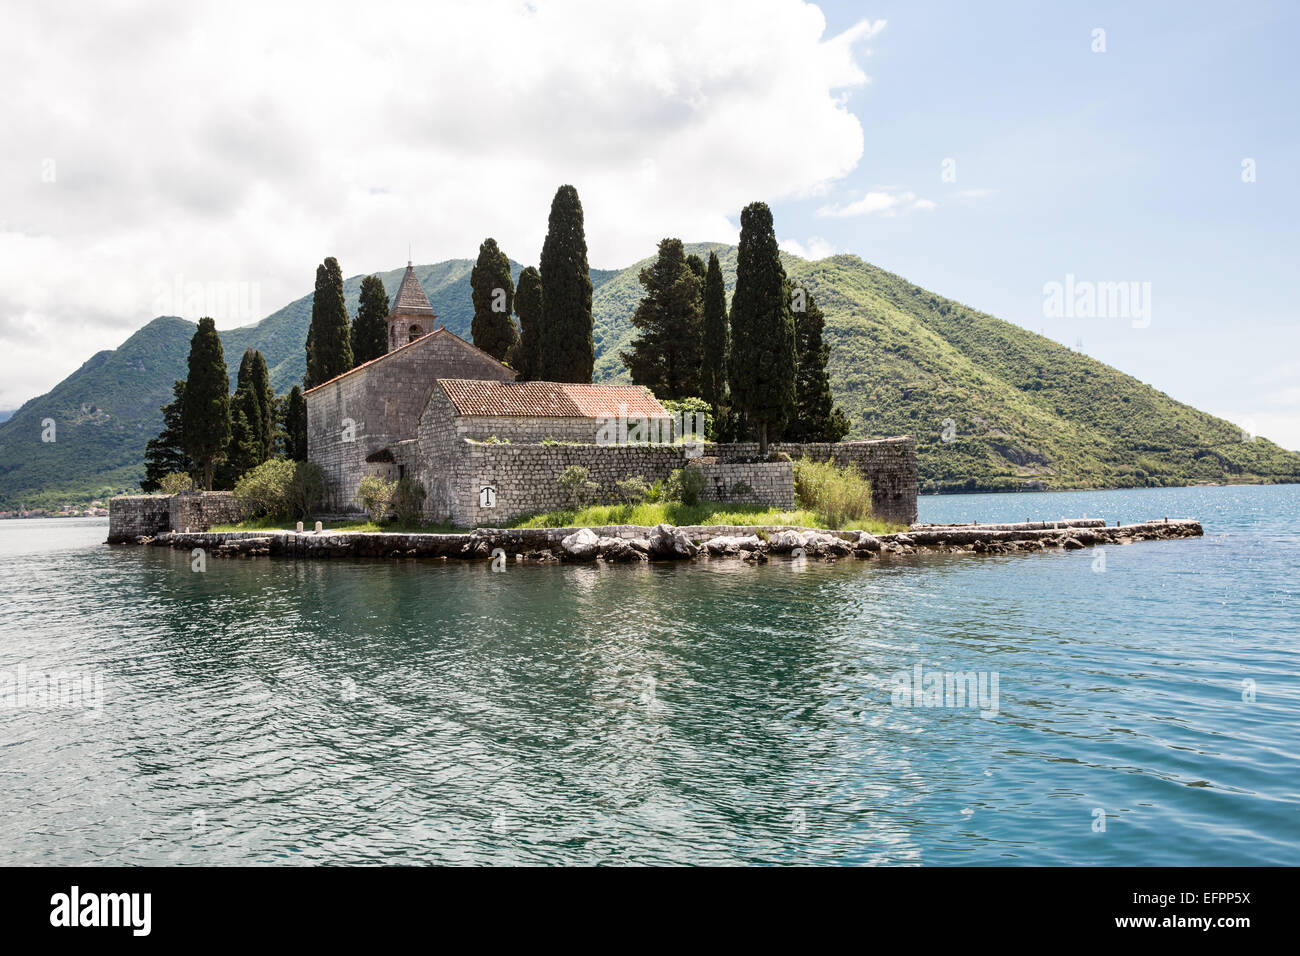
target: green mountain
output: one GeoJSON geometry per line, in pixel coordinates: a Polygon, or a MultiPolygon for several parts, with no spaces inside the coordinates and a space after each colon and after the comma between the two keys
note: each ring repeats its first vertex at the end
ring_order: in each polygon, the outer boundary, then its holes
{"type": "MultiPolygon", "coordinates": [[[[850,438],[913,434],[924,491],[1150,486],[1211,482],[1300,481],[1300,456],[1261,438],[1243,443],[1240,427],[1194,409],[1102,363],[1033,333],[917,287],[848,254],[812,262],[784,255],[787,273],[811,290],[825,314],[832,389],[854,423],[850,438]]],[[[134,487],[142,473],[143,445],[161,426],[160,406],[169,399],[172,380],[183,376],[193,324],[172,316],[154,319],[115,350],[100,352],[43,397],[33,398],[0,424],[0,509],[81,501],[134,487]],[[52,418],[56,425],[54,442],[42,441],[43,421],[52,418]]],[[[267,358],[275,388],[281,394],[302,378],[311,301],[308,294],[256,324],[220,333],[232,372],[244,347],[258,347],[267,358]]],[[[634,336],[629,319],[642,295],[636,275],[649,259],[620,270],[592,270],[597,381],[627,381],[618,353],[634,336]]],[[[459,259],[417,268],[416,272],[443,324],[467,339],[472,316],[469,276],[473,260],[459,259]]],[[[689,252],[717,251],[731,292],[736,247],[707,243],[687,246],[689,252]]],[[[355,312],[361,276],[344,283],[350,313],[355,312]]],[[[381,274],[390,295],[396,291],[403,269],[381,274]]]]}

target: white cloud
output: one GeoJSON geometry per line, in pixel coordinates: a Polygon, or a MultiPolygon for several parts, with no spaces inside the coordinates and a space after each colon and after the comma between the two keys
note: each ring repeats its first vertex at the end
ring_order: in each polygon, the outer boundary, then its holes
{"type": "MultiPolygon", "coordinates": [[[[855,167],[864,153],[864,130],[846,106],[845,95],[869,81],[858,62],[885,22],[865,20],[830,38],[819,8],[794,0],[679,0],[636,6],[587,0],[523,3],[479,0],[425,5],[316,3],[311,5],[138,3],[111,13],[65,15],[49,3],[8,4],[0,51],[9,78],[0,117],[6,140],[0,171],[0,407],[12,406],[52,385],[100,348],[113,347],[154,314],[152,308],[176,283],[254,288],[264,313],[308,291],[318,261],[336,255],[347,275],[399,267],[412,244],[417,262],[471,256],[487,234],[519,261],[536,262],[554,189],[568,181],[582,194],[592,265],[620,267],[651,253],[659,238],[735,241],[735,215],[746,202],[822,195],[855,167]],[[50,159],[55,181],[41,181],[50,159]]],[[[223,328],[253,320],[235,311],[217,320],[223,328]]]]}
{"type": "Polygon", "coordinates": [[[779,249],[808,260],[817,260],[834,255],[839,251],[833,244],[821,237],[815,236],[808,238],[804,244],[794,239],[778,239],[779,249]]]}
{"type": "Polygon", "coordinates": [[[934,209],[937,205],[934,201],[919,197],[913,192],[887,188],[880,188],[868,192],[856,200],[842,204],[827,204],[818,209],[816,214],[821,217],[843,218],[875,215],[894,216],[915,210],[926,211],[934,209]]]}

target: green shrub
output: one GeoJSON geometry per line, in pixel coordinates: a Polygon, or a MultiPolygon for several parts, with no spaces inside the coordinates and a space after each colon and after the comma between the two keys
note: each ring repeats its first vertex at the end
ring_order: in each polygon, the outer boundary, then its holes
{"type": "Polygon", "coordinates": [[[248,472],[235,485],[234,496],[247,510],[249,517],[308,519],[324,498],[326,488],[324,473],[317,465],[307,462],[296,462],[283,459],[270,459],[248,472]]]}
{"type": "Polygon", "coordinates": [[[740,497],[753,496],[754,490],[746,481],[740,480],[731,485],[730,494],[731,497],[740,497]]]}
{"type": "Polygon", "coordinates": [[[616,488],[619,500],[623,503],[635,505],[645,501],[650,490],[642,475],[633,475],[616,482],[616,488]]]}
{"type": "Polygon", "coordinates": [[[583,507],[594,498],[599,489],[597,484],[589,480],[590,472],[585,466],[571,465],[566,467],[556,481],[569,497],[573,505],[579,508],[583,507]]]}
{"type": "Polygon", "coordinates": [[[689,465],[681,469],[674,470],[671,474],[663,489],[663,500],[679,501],[685,505],[692,506],[698,503],[706,482],[703,472],[696,467],[689,465]]]}
{"type": "Polygon", "coordinates": [[[869,481],[854,467],[840,468],[829,462],[816,462],[803,457],[794,467],[796,501],[798,506],[815,512],[827,528],[836,529],[849,522],[868,518],[871,514],[871,489],[869,481]]]}
{"type": "Polygon", "coordinates": [[[422,517],[424,503],[427,492],[421,483],[408,477],[403,477],[396,483],[391,501],[391,506],[400,524],[408,526],[418,523],[422,517]]]}
{"type": "MultiPolygon", "coordinates": [[[[689,397],[679,400],[665,400],[660,403],[674,418],[674,428],[679,429],[683,424],[683,418],[686,429],[693,430],[697,414],[703,415],[703,430],[693,436],[693,440],[706,441],[713,432],[713,422],[712,407],[703,398],[689,397]]],[[[675,431],[674,440],[680,441],[686,436],[680,431],[675,431]]]]}
{"type": "Polygon", "coordinates": [[[166,495],[173,495],[194,490],[194,482],[191,475],[177,472],[168,474],[159,479],[158,483],[159,491],[166,495]]]}
{"type": "Polygon", "coordinates": [[[395,481],[388,480],[378,475],[371,474],[363,477],[359,484],[355,498],[373,522],[379,523],[387,516],[397,485],[395,481]]]}

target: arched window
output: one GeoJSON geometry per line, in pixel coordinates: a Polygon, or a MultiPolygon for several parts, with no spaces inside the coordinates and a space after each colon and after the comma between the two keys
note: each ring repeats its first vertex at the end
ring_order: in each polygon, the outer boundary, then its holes
{"type": "Polygon", "coordinates": [[[413,341],[424,334],[421,326],[417,324],[412,324],[409,329],[409,333],[408,342],[413,341]]]}

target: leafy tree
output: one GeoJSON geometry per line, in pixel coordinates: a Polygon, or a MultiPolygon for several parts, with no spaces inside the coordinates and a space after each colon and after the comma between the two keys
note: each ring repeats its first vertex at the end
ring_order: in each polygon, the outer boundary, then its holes
{"type": "Polygon", "coordinates": [[[760,455],[766,456],[770,437],[776,436],[793,414],[795,401],[795,340],[794,323],[786,290],[786,276],[781,263],[770,210],[764,202],[754,202],[742,210],[735,290],[730,311],[731,347],[729,382],[733,405],[746,416],[757,434],[760,455]]]}
{"type": "Polygon", "coordinates": [[[540,274],[544,291],[541,330],[541,360],[538,377],[544,380],[563,382],[591,383],[594,363],[592,304],[592,284],[590,280],[581,203],[573,185],[562,185],[553,200],[548,222],[548,230],[540,258],[540,274]]]}
{"type": "Polygon", "coordinates": [[[362,279],[358,309],[350,328],[350,340],[354,367],[386,354],[388,341],[387,318],[391,302],[378,275],[369,275],[362,279]]]}
{"type": "Polygon", "coordinates": [[[838,442],[847,434],[850,424],[842,410],[835,406],[826,369],[830,348],[823,340],[824,317],[811,293],[802,287],[790,286],[795,323],[797,367],[796,372],[796,409],[794,418],[787,427],[783,436],[791,442],[838,442]]]}
{"type": "Polygon", "coordinates": [[[724,280],[719,259],[715,252],[710,252],[703,290],[703,332],[701,382],[700,394],[713,408],[715,418],[726,399],[727,377],[727,365],[730,341],[724,280]]]}
{"type": "Polygon", "coordinates": [[[163,427],[158,436],[148,441],[145,454],[145,478],[140,484],[141,490],[148,493],[162,490],[162,479],[174,473],[191,474],[194,469],[193,463],[185,452],[183,437],[183,408],[186,382],[178,378],[173,385],[173,400],[160,408],[163,415],[163,427]]]}
{"type": "Polygon", "coordinates": [[[294,385],[287,398],[284,425],[286,457],[296,461],[307,461],[307,410],[304,396],[300,386],[294,385]]]}
{"type": "Polygon", "coordinates": [[[183,444],[186,453],[194,462],[201,476],[203,490],[211,490],[215,465],[224,456],[231,432],[229,382],[221,341],[211,317],[199,319],[198,327],[191,341],[182,414],[183,444]]]}
{"type": "Polygon", "coordinates": [[[471,330],[474,344],[500,361],[504,359],[520,336],[511,317],[516,290],[511,277],[509,258],[498,247],[495,239],[489,237],[481,244],[477,261],[471,272],[470,281],[472,293],[473,315],[471,330]]]}
{"type": "Polygon", "coordinates": [[[329,257],[317,268],[310,323],[306,346],[307,354],[307,368],[303,383],[308,388],[315,387],[351,369],[354,365],[347,312],[344,297],[343,280],[337,259],[329,257]]]}
{"type": "Polygon", "coordinates": [[[632,343],[630,351],[619,354],[636,384],[646,386],[661,399],[680,399],[700,394],[703,325],[700,276],[688,265],[680,239],[666,238],[660,242],[658,255],[654,263],[640,271],[639,280],[646,293],[632,317],[632,325],[641,332],[632,343]]]}
{"type": "Polygon", "coordinates": [[[535,267],[529,266],[521,271],[515,298],[515,309],[519,319],[519,337],[507,358],[508,364],[517,371],[519,382],[537,379],[541,366],[540,351],[540,332],[543,319],[543,291],[540,274],[535,267]]]}

